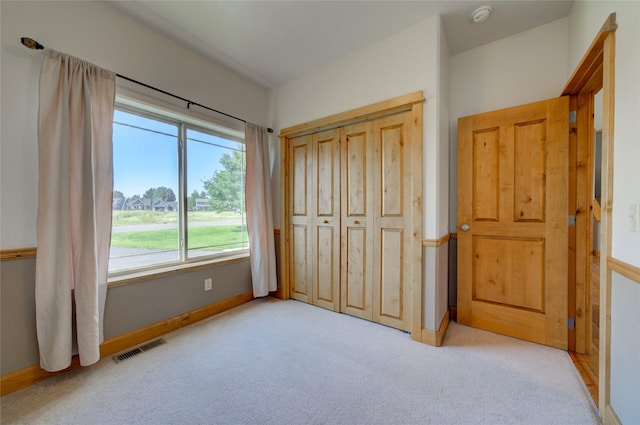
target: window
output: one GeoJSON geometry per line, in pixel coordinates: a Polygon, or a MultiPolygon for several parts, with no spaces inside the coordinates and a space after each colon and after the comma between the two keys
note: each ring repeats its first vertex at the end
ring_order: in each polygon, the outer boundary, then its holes
{"type": "Polygon", "coordinates": [[[114,115],[113,142],[114,183],[111,246],[109,268],[110,273],[152,268],[208,259],[237,253],[248,248],[248,238],[246,226],[244,188],[245,176],[245,153],[243,136],[241,132],[171,114],[160,114],[154,109],[143,110],[118,103],[114,115]]]}

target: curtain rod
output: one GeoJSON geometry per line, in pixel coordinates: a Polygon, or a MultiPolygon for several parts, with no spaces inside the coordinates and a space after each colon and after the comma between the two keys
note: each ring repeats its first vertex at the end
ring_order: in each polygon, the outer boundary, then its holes
{"type": "MultiPolygon", "coordinates": [[[[247,121],[243,119],[220,111],[187,99],[150,85],[136,80],[120,74],[116,73],[116,76],[120,78],[145,87],[152,90],[156,91],[171,97],[178,99],[187,103],[187,109],[190,109],[190,105],[194,105],[206,109],[242,122],[246,123],[247,121]]],[[[32,38],[22,37],[20,42],[27,48],[35,50],[43,50],[44,46],[32,38]]],[[[267,128],[268,133],[273,133],[273,129],[267,128]]]]}

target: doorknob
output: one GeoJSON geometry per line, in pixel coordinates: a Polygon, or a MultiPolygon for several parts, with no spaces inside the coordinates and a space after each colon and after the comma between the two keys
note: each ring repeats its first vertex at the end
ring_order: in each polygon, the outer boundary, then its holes
{"type": "Polygon", "coordinates": [[[460,227],[462,231],[467,232],[470,228],[471,227],[467,224],[464,224],[460,227]]]}

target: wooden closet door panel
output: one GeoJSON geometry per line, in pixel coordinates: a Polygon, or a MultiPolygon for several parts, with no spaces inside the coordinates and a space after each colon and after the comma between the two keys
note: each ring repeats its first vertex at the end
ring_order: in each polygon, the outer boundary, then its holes
{"type": "Polygon", "coordinates": [[[340,132],[336,129],[313,135],[313,172],[314,184],[313,193],[314,215],[313,219],[314,239],[314,258],[312,304],[336,311],[340,310],[340,164],[340,132]]]}
{"type": "Polygon", "coordinates": [[[374,135],[373,139],[374,153],[374,222],[373,231],[374,235],[373,292],[373,320],[408,332],[410,328],[409,315],[409,300],[411,277],[411,231],[412,227],[411,190],[412,178],[411,113],[402,113],[374,121],[374,135]]]}
{"type": "Polygon", "coordinates": [[[342,237],[341,254],[341,312],[372,321],[372,277],[373,254],[373,188],[372,126],[371,122],[365,122],[341,128],[341,164],[342,174],[341,231],[342,237]]]}
{"type": "Polygon", "coordinates": [[[291,217],[290,232],[291,240],[290,261],[291,297],[298,300],[311,303],[312,299],[313,242],[313,207],[311,194],[313,179],[312,157],[313,153],[311,136],[304,136],[292,140],[289,154],[291,159],[290,176],[290,186],[291,190],[290,205],[291,217]]]}

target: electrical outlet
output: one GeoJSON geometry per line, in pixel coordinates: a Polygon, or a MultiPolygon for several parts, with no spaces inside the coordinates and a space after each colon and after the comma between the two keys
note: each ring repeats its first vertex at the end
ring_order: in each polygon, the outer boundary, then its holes
{"type": "Polygon", "coordinates": [[[204,289],[205,291],[209,291],[212,290],[212,279],[210,278],[208,278],[204,280],[204,289]]]}

